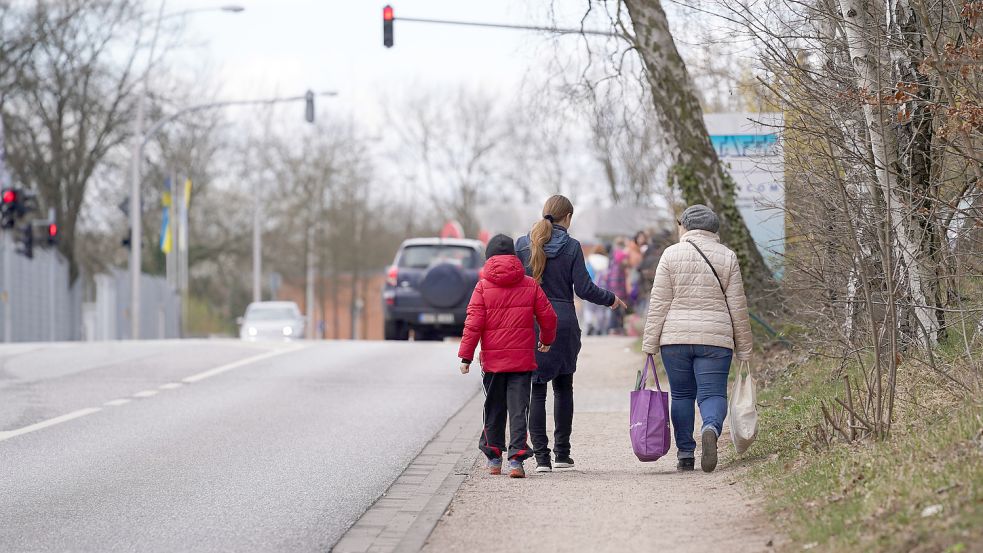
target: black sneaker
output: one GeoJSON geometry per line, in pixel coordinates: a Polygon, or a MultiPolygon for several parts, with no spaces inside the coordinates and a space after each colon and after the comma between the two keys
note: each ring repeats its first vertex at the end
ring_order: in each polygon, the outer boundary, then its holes
{"type": "Polygon", "coordinates": [[[695,471],[695,458],[689,458],[678,459],[677,470],[680,472],[695,471]]]}
{"type": "Polygon", "coordinates": [[[564,468],[574,468],[574,460],[568,455],[561,456],[557,454],[555,461],[555,467],[559,469],[564,468]]]}
{"type": "Polygon", "coordinates": [[[535,470],[538,473],[547,473],[552,472],[552,465],[549,456],[544,457],[537,457],[536,460],[537,466],[535,470]]]}
{"type": "Polygon", "coordinates": [[[702,442],[701,465],[702,470],[708,473],[714,471],[717,465],[717,443],[718,437],[715,431],[711,428],[705,428],[702,433],[702,442]]]}

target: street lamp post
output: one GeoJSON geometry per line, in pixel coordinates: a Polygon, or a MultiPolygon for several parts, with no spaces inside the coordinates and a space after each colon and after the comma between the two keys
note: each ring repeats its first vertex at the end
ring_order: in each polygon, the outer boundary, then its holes
{"type": "MultiPolygon", "coordinates": [[[[142,239],[141,217],[139,213],[140,197],[140,164],[145,146],[165,125],[188,114],[209,110],[235,106],[266,105],[303,101],[310,104],[315,96],[327,97],[338,95],[334,90],[315,94],[309,91],[305,95],[253,100],[217,101],[187,107],[161,119],[152,125],[145,133],[136,137],[133,154],[134,161],[131,167],[131,256],[130,260],[131,286],[131,339],[139,339],[140,289],[139,245],[142,239]]],[[[258,210],[254,215],[254,248],[258,242],[260,220],[258,210]]],[[[254,287],[257,282],[259,252],[254,251],[254,287]]],[[[138,108],[138,119],[142,119],[142,110],[138,108]]]]}
{"type": "Polygon", "coordinates": [[[145,113],[145,103],[149,86],[149,76],[154,63],[154,58],[161,22],[167,19],[186,16],[194,13],[218,11],[232,13],[240,13],[246,8],[236,5],[229,5],[191,9],[165,15],[166,0],[162,0],[155,23],[155,27],[147,66],[140,78],[142,86],[137,103],[137,112],[134,121],[132,144],[132,156],[130,170],[130,200],[129,204],[130,242],[129,270],[130,274],[130,297],[131,339],[140,339],[140,286],[142,254],[142,209],[140,176],[143,147],[151,133],[143,134],[143,128],[145,113]]]}

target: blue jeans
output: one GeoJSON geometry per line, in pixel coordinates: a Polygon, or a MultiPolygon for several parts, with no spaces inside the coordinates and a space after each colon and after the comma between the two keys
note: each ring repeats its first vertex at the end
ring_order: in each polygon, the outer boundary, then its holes
{"type": "Polygon", "coordinates": [[[698,404],[703,422],[703,430],[710,427],[720,436],[727,411],[727,393],[728,377],[733,351],[727,348],[702,345],[665,345],[660,348],[661,355],[667,374],[671,390],[671,418],[680,459],[694,457],[696,445],[693,435],[695,414],[694,401],[698,404]]]}

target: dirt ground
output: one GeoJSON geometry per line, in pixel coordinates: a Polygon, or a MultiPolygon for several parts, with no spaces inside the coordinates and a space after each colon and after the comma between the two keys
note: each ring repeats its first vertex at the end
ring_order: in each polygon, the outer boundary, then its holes
{"type": "MultiPolygon", "coordinates": [[[[586,338],[575,380],[575,412],[572,453],[577,469],[535,474],[535,461],[526,461],[527,479],[521,480],[487,475],[482,462],[477,463],[423,549],[432,553],[483,550],[502,546],[540,552],[559,551],[607,551],[752,552],[773,550],[778,538],[741,483],[741,469],[723,466],[713,473],[696,472],[676,473],[675,449],[655,463],[641,463],[633,456],[628,435],[629,393],[643,358],[632,351],[633,340],[621,338],[586,338]]],[[[719,444],[720,449],[733,447],[726,432],[719,444]]]]}

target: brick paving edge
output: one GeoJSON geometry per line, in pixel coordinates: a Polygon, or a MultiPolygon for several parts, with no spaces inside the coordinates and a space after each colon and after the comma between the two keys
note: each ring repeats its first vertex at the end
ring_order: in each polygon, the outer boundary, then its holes
{"type": "Polygon", "coordinates": [[[330,550],[334,553],[415,553],[421,550],[462,484],[470,473],[479,456],[474,445],[481,428],[481,412],[484,396],[479,390],[467,403],[452,416],[445,425],[404,470],[385,493],[367,510],[330,550]]]}

